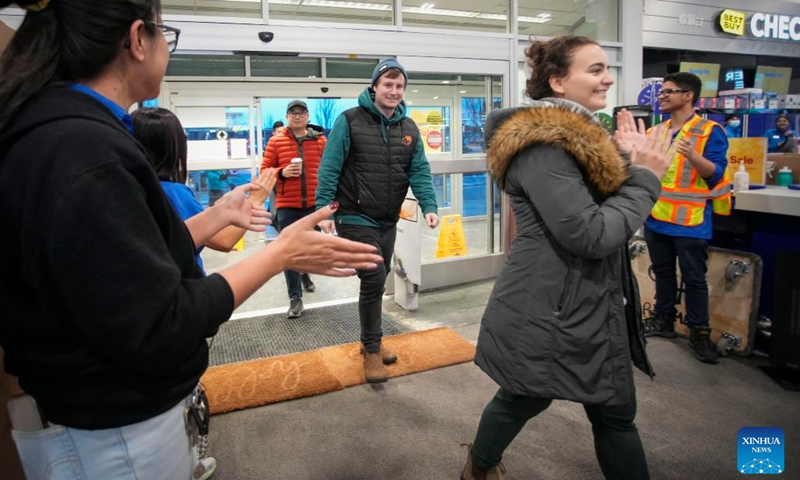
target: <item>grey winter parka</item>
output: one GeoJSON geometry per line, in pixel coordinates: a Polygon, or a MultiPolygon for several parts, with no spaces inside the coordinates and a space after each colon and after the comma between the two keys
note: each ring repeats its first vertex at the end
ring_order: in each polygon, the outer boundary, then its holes
{"type": "Polygon", "coordinates": [[[627,253],[627,242],[644,221],[660,194],[660,180],[647,169],[627,166],[606,132],[582,106],[561,99],[546,99],[526,107],[493,111],[488,118],[485,132],[489,170],[502,189],[508,193],[518,229],[505,264],[497,280],[482,319],[475,363],[504,389],[514,394],[547,399],[565,399],[587,404],[624,405],[634,400],[633,362],[652,377],[652,370],[645,354],[640,322],[639,298],[627,253]]]}

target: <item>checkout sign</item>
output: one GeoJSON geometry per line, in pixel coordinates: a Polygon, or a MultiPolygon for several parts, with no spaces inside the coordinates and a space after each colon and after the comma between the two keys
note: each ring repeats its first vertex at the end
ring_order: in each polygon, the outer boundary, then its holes
{"type": "Polygon", "coordinates": [[[765,13],[756,13],[751,16],[748,24],[745,13],[733,10],[727,9],[719,14],[717,24],[721,31],[734,35],[741,36],[745,36],[745,25],[749,25],[749,30],[751,35],[756,38],[769,38],[783,40],[789,40],[800,41],[800,17],[765,13]]]}

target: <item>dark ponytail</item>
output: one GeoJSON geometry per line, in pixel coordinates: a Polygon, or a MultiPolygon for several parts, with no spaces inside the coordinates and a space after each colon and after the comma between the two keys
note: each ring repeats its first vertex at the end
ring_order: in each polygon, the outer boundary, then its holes
{"type": "Polygon", "coordinates": [[[153,166],[160,180],[178,183],[186,183],[187,175],[187,137],[180,121],[174,113],[167,109],[161,108],[143,108],[132,113],[134,136],[148,151],[148,159],[153,166]]]}
{"type": "Polygon", "coordinates": [[[572,62],[574,52],[580,47],[587,45],[598,45],[596,41],[586,37],[576,36],[560,36],[547,41],[533,41],[526,51],[527,63],[532,72],[526,83],[526,95],[535,100],[553,96],[553,92],[550,86],[550,78],[554,76],[563,78],[567,76],[572,62]]]}
{"type": "MultiPolygon", "coordinates": [[[[137,20],[154,21],[160,13],[160,0],[51,0],[41,11],[29,11],[0,59],[0,126],[0,132],[5,131],[24,103],[53,81],[87,81],[96,78],[108,67],[124,45],[131,24],[137,20]]],[[[24,0],[15,2],[0,0],[0,9],[15,3],[22,8],[43,3],[36,0],[24,0]]],[[[147,24],[150,31],[156,32],[152,24],[147,24]]]]}
{"type": "MultiPolygon", "coordinates": [[[[16,114],[23,103],[50,82],[55,75],[58,63],[59,39],[59,25],[52,8],[46,8],[39,12],[31,12],[26,15],[22,25],[12,38],[0,59],[0,105],[4,106],[0,114],[0,131],[5,130],[8,122],[16,114]]],[[[0,7],[4,7],[13,2],[0,1],[0,7]]],[[[16,2],[23,9],[26,2],[16,2]]]]}

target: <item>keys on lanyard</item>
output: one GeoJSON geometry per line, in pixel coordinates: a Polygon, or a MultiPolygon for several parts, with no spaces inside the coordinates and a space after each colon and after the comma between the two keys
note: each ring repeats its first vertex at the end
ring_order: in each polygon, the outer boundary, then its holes
{"type": "Polygon", "coordinates": [[[209,429],[210,415],[208,407],[208,401],[202,386],[198,385],[190,396],[187,408],[187,426],[193,445],[198,448],[198,455],[201,460],[205,457],[208,443],[207,437],[209,429]]]}

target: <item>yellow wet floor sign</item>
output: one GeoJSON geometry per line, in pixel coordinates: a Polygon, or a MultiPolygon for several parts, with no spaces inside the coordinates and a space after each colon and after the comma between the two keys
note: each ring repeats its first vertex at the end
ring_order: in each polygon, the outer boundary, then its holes
{"type": "Polygon", "coordinates": [[[458,256],[463,256],[468,254],[468,250],[465,238],[461,217],[461,215],[448,215],[442,217],[441,228],[438,240],[437,250],[435,256],[436,259],[458,256]]]}
{"type": "Polygon", "coordinates": [[[245,244],[244,237],[241,237],[237,242],[232,248],[232,250],[239,251],[241,251],[240,252],[245,250],[245,244]]]}

